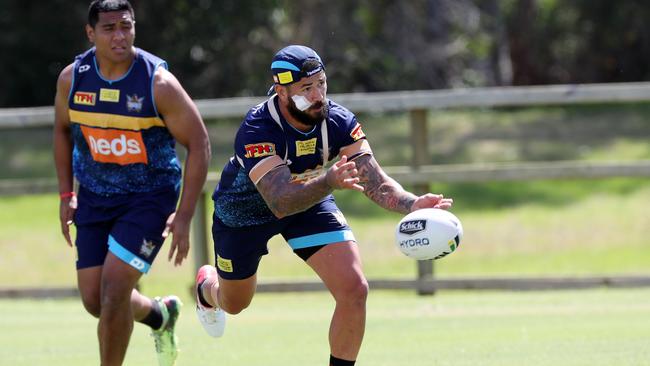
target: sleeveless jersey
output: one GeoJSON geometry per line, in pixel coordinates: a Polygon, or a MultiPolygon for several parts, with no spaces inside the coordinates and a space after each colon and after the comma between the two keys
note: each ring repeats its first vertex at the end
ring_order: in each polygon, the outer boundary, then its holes
{"type": "Polygon", "coordinates": [[[80,185],[97,194],[106,195],[148,192],[180,184],[181,170],[175,151],[175,142],[157,111],[153,97],[153,76],[158,67],[168,67],[165,61],[136,47],[136,55],[128,72],[118,80],[106,80],[99,72],[94,47],[75,58],[72,83],[68,102],[73,144],[73,172],[80,185]]]}
{"type": "Polygon", "coordinates": [[[329,111],[328,118],[308,132],[301,132],[289,124],[279,112],[277,94],[265,102],[258,105],[250,110],[241,125],[236,135],[234,146],[235,154],[224,167],[220,181],[213,194],[215,205],[215,214],[226,226],[239,227],[264,224],[278,220],[268,207],[249,176],[250,171],[261,161],[273,155],[281,157],[292,173],[292,181],[305,181],[323,174],[326,163],[338,155],[341,149],[365,137],[354,114],[342,106],[332,101],[328,101],[329,111]]]}

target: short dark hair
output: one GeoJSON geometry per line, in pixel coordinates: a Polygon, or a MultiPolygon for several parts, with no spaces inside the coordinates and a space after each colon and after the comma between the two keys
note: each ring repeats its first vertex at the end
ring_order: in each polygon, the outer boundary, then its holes
{"type": "Polygon", "coordinates": [[[306,76],[309,72],[323,66],[320,60],[313,58],[308,58],[303,64],[301,70],[306,76]]]}
{"type": "Polygon", "coordinates": [[[99,13],[115,11],[128,11],[131,15],[132,19],[135,19],[134,11],[132,6],[128,0],[93,0],[90,4],[88,10],[88,24],[94,29],[99,19],[99,13]]]}

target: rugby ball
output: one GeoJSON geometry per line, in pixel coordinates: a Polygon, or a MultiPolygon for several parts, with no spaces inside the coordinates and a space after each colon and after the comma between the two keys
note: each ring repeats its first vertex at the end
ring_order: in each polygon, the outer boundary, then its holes
{"type": "Polygon", "coordinates": [[[455,215],[448,211],[440,209],[429,208],[414,211],[405,216],[399,223],[396,228],[396,244],[399,250],[407,256],[418,260],[439,259],[455,251],[458,247],[462,239],[463,233],[463,229],[460,221],[455,215]]]}

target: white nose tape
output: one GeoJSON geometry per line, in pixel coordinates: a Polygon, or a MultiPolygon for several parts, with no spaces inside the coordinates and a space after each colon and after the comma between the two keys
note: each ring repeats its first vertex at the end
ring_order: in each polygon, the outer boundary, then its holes
{"type": "Polygon", "coordinates": [[[300,111],[304,111],[308,109],[312,104],[307,99],[307,98],[301,95],[295,95],[291,97],[296,106],[300,111]]]}

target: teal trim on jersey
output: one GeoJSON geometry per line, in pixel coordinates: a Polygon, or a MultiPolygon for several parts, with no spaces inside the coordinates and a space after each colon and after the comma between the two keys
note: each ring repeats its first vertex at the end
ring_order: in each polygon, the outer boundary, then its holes
{"type": "Polygon", "coordinates": [[[156,71],[158,67],[163,66],[168,71],[168,67],[167,62],[163,61],[155,65],[152,77],[151,78],[150,88],[151,90],[151,99],[153,108],[155,113],[157,117],[162,118],[158,112],[157,107],[155,100],[154,91],[155,71],[156,71]]]}
{"type": "Polygon", "coordinates": [[[93,55],[93,60],[96,73],[99,78],[104,81],[112,85],[112,83],[118,82],[126,78],[131,72],[136,62],[135,63],[135,58],[137,58],[137,54],[136,54],[127,72],[121,77],[115,80],[109,80],[105,78],[101,75],[100,70],[97,64],[96,57],[97,56],[93,55]]]}
{"type": "Polygon", "coordinates": [[[131,253],[128,249],[125,248],[121,245],[109,234],[109,238],[108,242],[109,246],[109,250],[115,255],[123,261],[139,271],[146,274],[149,270],[151,265],[145,261],[131,253]]]}
{"type": "Polygon", "coordinates": [[[290,245],[293,250],[298,249],[334,243],[346,241],[356,241],[355,237],[351,230],[343,230],[339,231],[336,231],[316,234],[295,238],[288,240],[288,244],[290,245]]]}
{"type": "Polygon", "coordinates": [[[272,69],[284,69],[296,71],[300,71],[300,69],[296,66],[286,61],[276,61],[272,63],[271,68],[272,69]]]}
{"type": "Polygon", "coordinates": [[[291,124],[287,123],[293,130],[302,135],[306,137],[313,133],[316,129],[316,128],[320,126],[316,125],[312,128],[313,129],[307,132],[304,132],[299,130],[293,126],[291,124]]]}
{"type": "Polygon", "coordinates": [[[73,94],[75,79],[76,71],[79,60],[75,60],[73,65],[72,72],[72,76],[69,93],[67,103],[69,105],[73,94]]]}

